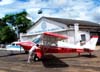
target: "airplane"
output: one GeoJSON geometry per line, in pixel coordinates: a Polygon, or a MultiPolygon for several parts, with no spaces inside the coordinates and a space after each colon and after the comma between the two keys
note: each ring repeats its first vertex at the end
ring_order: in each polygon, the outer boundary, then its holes
{"type": "MultiPolygon", "coordinates": [[[[92,36],[90,40],[85,43],[84,45],[80,45],[80,43],[74,44],[66,42],[66,40],[70,37],[59,34],[50,32],[44,32],[40,37],[40,39],[38,35],[38,37],[40,41],[40,49],[36,49],[35,52],[34,61],[38,61],[39,59],[43,58],[43,56],[47,53],[78,53],[80,56],[80,53],[84,53],[85,52],[89,53],[90,56],[91,54],[95,49],[98,38],[98,36],[92,36]]],[[[31,42],[20,42],[17,44],[23,47],[25,51],[29,51],[32,47],[33,46],[37,43],[31,42]]],[[[39,44],[39,41],[38,42],[39,44]]]]}

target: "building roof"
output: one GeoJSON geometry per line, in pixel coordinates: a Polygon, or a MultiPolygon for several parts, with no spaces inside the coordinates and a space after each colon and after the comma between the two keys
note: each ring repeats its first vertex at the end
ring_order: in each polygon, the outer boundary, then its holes
{"type": "Polygon", "coordinates": [[[93,26],[100,26],[100,24],[88,21],[80,20],[67,19],[62,18],[58,18],[46,17],[41,17],[43,18],[51,20],[65,24],[68,24],[66,25],[71,24],[73,25],[75,23],[79,23],[80,25],[93,26]]]}
{"type": "Polygon", "coordinates": [[[100,29],[100,24],[88,21],[80,20],[66,19],[62,18],[58,18],[46,17],[42,17],[42,18],[54,21],[68,25],[69,25],[73,26],[76,22],[77,23],[79,24],[79,28],[82,29],[93,31],[98,31],[99,33],[100,29]]]}
{"type": "Polygon", "coordinates": [[[68,26],[69,25],[70,26],[71,25],[72,26],[76,23],[80,24],[79,25],[79,29],[83,29],[92,31],[96,31],[100,32],[100,24],[88,21],[81,20],[77,20],[69,19],[60,18],[46,17],[42,17],[33,25],[35,26],[40,20],[45,19],[57,22],[62,23],[68,26]]]}

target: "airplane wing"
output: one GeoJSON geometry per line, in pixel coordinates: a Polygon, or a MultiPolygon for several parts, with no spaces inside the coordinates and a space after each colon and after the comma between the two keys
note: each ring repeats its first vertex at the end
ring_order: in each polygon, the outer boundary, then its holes
{"type": "Polygon", "coordinates": [[[35,45],[35,43],[30,41],[26,41],[28,42],[20,42],[16,44],[19,45],[23,47],[25,51],[26,49],[26,51],[30,50],[33,45],[35,45]]]}
{"type": "Polygon", "coordinates": [[[43,35],[48,36],[53,38],[66,39],[69,37],[59,34],[50,32],[44,32],[43,35]]]}

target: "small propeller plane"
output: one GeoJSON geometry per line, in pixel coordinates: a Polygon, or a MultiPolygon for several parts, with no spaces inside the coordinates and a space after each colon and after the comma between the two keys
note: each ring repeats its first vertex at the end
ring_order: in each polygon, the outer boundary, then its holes
{"type": "MultiPolygon", "coordinates": [[[[34,60],[36,61],[37,60],[41,59],[45,54],[46,53],[78,53],[80,56],[80,53],[82,53],[86,52],[90,54],[91,56],[91,51],[92,53],[95,49],[98,38],[98,36],[92,36],[90,40],[85,43],[84,45],[80,45],[80,43],[75,44],[64,42],[64,41],[68,39],[68,37],[60,34],[49,32],[44,32],[40,38],[41,38],[40,41],[41,39],[40,43],[41,41],[40,45],[40,49],[36,49],[35,52],[34,60]]],[[[20,42],[17,44],[23,47],[25,51],[27,51],[31,49],[34,44],[35,46],[35,43],[33,42],[20,42]]]]}

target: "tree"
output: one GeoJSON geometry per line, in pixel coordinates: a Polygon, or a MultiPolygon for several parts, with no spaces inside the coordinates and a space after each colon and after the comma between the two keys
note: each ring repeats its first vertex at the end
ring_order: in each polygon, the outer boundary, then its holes
{"type": "Polygon", "coordinates": [[[0,33],[0,39],[1,43],[10,43],[16,40],[17,38],[15,33],[13,29],[12,31],[9,26],[3,26],[5,27],[1,28],[0,33]]]}
{"type": "Polygon", "coordinates": [[[4,26],[8,26],[2,21],[4,20],[0,19],[0,29],[4,27],[4,26]]]}
{"type": "Polygon", "coordinates": [[[3,19],[3,20],[7,25],[7,23],[10,24],[15,27],[17,26],[19,30],[19,32],[21,32],[25,33],[27,29],[31,27],[32,25],[32,24],[31,20],[27,19],[27,12],[24,10],[23,12],[16,14],[12,14],[6,15],[3,19]]]}
{"type": "Polygon", "coordinates": [[[18,30],[19,28],[19,32],[21,32],[25,33],[27,29],[31,27],[32,23],[31,20],[27,19],[27,12],[25,11],[22,12],[17,14],[12,14],[4,15],[6,16],[1,19],[0,20],[0,42],[3,43],[10,43],[18,39],[16,32],[15,34],[16,28],[16,26],[18,30]],[[15,27],[15,30],[12,28],[15,27]]]}
{"type": "Polygon", "coordinates": [[[17,39],[16,35],[14,31],[15,30],[12,30],[1,18],[0,21],[0,43],[9,43],[17,39]]]}

